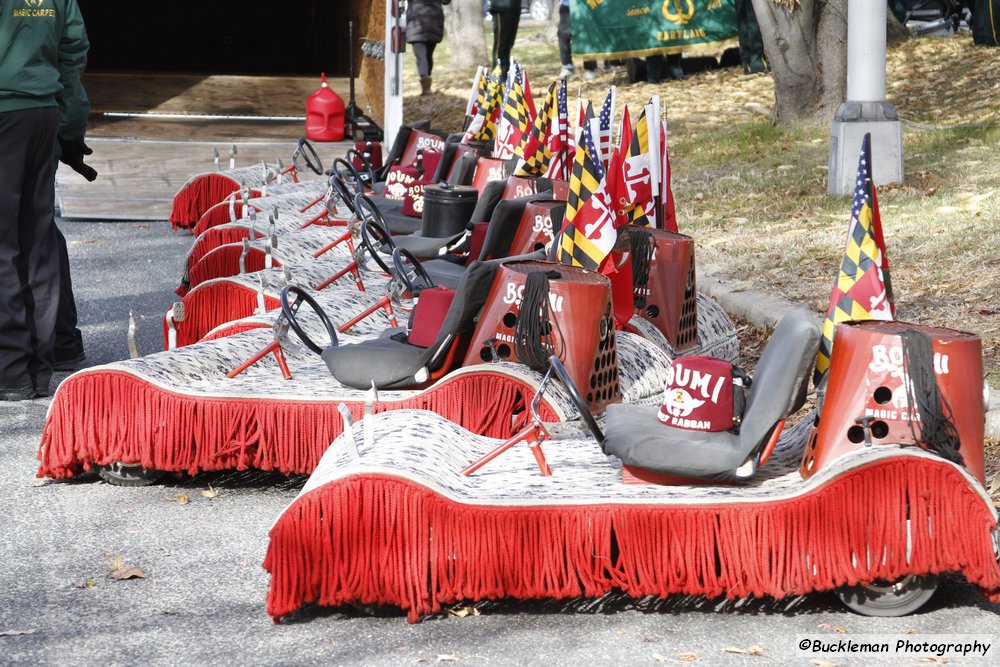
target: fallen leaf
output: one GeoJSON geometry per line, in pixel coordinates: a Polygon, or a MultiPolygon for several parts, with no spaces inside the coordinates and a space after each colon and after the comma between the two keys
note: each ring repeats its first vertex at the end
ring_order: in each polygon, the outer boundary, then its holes
{"type": "Polygon", "coordinates": [[[445,654],[439,654],[437,657],[437,662],[452,662],[459,661],[460,657],[455,655],[445,654]]]}
{"type": "Polygon", "coordinates": [[[29,635],[37,633],[37,629],[30,629],[28,630],[12,630],[0,631],[0,637],[13,636],[29,635]]]}
{"type": "Polygon", "coordinates": [[[93,588],[96,584],[95,579],[89,578],[81,582],[74,582],[72,585],[74,588],[83,589],[93,588]]]}
{"type": "Polygon", "coordinates": [[[990,307],[986,308],[983,308],[978,311],[982,315],[993,315],[1000,314],[1000,308],[995,308],[990,307]]]}
{"type": "Polygon", "coordinates": [[[480,614],[479,610],[473,606],[462,606],[454,608],[448,610],[448,616],[462,618],[469,616],[479,616],[480,614]]]}
{"type": "Polygon", "coordinates": [[[145,578],[145,572],[140,568],[126,563],[120,555],[115,555],[110,560],[111,568],[107,576],[116,580],[125,580],[139,578],[145,578]]]}
{"type": "Polygon", "coordinates": [[[202,496],[206,498],[211,499],[215,498],[219,496],[219,491],[210,485],[209,485],[208,489],[200,492],[202,496]]]}
{"type": "Polygon", "coordinates": [[[904,634],[917,635],[921,634],[919,630],[915,628],[912,628],[905,630],[904,634]]]}
{"type": "Polygon", "coordinates": [[[681,662],[695,662],[700,661],[701,658],[696,653],[690,652],[685,652],[677,655],[677,660],[681,662]]]}
{"type": "Polygon", "coordinates": [[[124,580],[140,578],[145,579],[145,572],[140,568],[134,566],[130,566],[121,570],[115,570],[109,573],[109,577],[110,577],[116,580],[124,580]]]}
{"type": "Polygon", "coordinates": [[[832,623],[824,622],[818,624],[817,627],[823,629],[829,629],[833,627],[832,623]]]}
{"type": "Polygon", "coordinates": [[[764,649],[756,644],[748,648],[744,648],[728,647],[723,650],[727,652],[746,655],[764,655],[764,649]]]}
{"type": "Polygon", "coordinates": [[[842,626],[838,626],[833,629],[837,633],[844,634],[848,633],[848,629],[846,627],[842,626]]]}
{"type": "Polygon", "coordinates": [[[163,500],[170,502],[176,502],[182,505],[190,503],[190,497],[186,494],[181,493],[175,496],[168,496],[163,500]]]}

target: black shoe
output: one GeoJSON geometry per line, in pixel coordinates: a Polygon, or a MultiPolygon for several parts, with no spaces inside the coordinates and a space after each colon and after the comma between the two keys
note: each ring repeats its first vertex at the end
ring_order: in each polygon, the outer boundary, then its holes
{"type": "Polygon", "coordinates": [[[0,390],[0,401],[16,401],[29,400],[35,398],[36,390],[31,386],[24,386],[26,387],[15,389],[4,389],[0,390]]]}
{"type": "Polygon", "coordinates": [[[75,371],[80,369],[86,359],[86,354],[81,350],[78,355],[65,357],[57,356],[54,361],[53,366],[53,371],[75,371]]]}

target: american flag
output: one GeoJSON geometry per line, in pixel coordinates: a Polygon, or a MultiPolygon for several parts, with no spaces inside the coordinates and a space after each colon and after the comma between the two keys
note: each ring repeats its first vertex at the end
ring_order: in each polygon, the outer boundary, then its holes
{"type": "Polygon", "coordinates": [[[609,90],[600,112],[596,120],[596,128],[592,131],[596,136],[597,147],[599,150],[602,166],[606,166],[610,158],[612,147],[612,123],[615,115],[616,95],[616,87],[612,86],[609,90]]]}
{"type": "Polygon", "coordinates": [[[556,127],[554,132],[550,131],[547,143],[552,156],[546,176],[552,179],[568,181],[569,177],[570,159],[568,116],[566,88],[566,80],[561,80],[557,95],[556,127]]]}

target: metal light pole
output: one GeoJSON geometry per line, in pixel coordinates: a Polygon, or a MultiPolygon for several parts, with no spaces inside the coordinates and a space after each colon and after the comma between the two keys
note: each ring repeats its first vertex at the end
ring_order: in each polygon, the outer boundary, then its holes
{"type": "Polygon", "coordinates": [[[871,144],[874,182],[878,185],[903,181],[903,154],[901,124],[895,108],[885,100],[886,82],[886,19],[887,5],[885,0],[848,0],[847,87],[847,100],[838,107],[831,129],[828,180],[828,193],[838,195],[848,195],[853,192],[859,151],[864,133],[872,133],[871,144]]]}
{"type": "Polygon", "coordinates": [[[385,0],[386,20],[384,74],[384,109],[383,128],[385,145],[391,146],[402,123],[403,111],[402,76],[403,72],[403,51],[405,47],[404,29],[405,25],[404,3],[400,0],[385,0]]]}

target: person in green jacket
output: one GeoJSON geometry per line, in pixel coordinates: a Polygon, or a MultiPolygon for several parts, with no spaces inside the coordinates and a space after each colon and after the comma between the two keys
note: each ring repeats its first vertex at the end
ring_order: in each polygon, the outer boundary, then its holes
{"type": "Polygon", "coordinates": [[[80,80],[90,46],[77,0],[0,0],[0,400],[24,400],[48,395],[54,363],[54,341],[60,290],[60,246],[54,219],[54,178],[58,145],[59,159],[91,180],[97,175],[82,159],[91,152],[84,141],[89,105],[80,80]]]}

